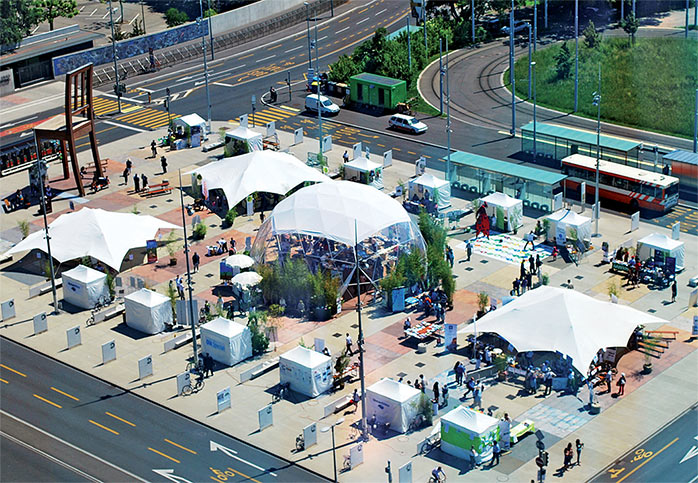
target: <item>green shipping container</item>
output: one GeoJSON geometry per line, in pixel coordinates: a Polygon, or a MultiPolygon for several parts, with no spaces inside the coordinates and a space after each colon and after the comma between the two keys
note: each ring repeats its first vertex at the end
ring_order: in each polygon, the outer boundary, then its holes
{"type": "Polygon", "coordinates": [[[406,81],[368,73],[362,73],[351,77],[349,80],[350,86],[350,99],[352,103],[377,107],[395,111],[398,103],[405,102],[407,94],[406,81]]]}

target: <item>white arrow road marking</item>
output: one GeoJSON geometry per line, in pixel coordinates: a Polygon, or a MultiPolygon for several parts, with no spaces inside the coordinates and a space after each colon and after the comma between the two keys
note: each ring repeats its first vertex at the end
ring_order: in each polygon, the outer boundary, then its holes
{"type": "Polygon", "coordinates": [[[20,134],[20,138],[31,135],[33,133],[30,131],[25,131],[20,134]]]}
{"type": "Polygon", "coordinates": [[[185,483],[192,483],[191,481],[179,476],[175,475],[173,469],[153,469],[152,471],[169,480],[175,482],[180,483],[178,482],[185,483]]]}
{"type": "Polygon", "coordinates": [[[278,475],[263,468],[240,457],[236,456],[237,451],[231,449],[217,443],[211,440],[210,443],[210,451],[220,451],[228,456],[244,463],[263,472],[267,473],[275,477],[278,477],[278,475]]]}
{"type": "MultiPolygon", "coordinates": [[[[682,459],[679,463],[680,464],[694,457],[698,456],[698,447],[694,445],[691,449],[689,449],[685,456],[682,459]]],[[[698,436],[695,436],[694,439],[698,440],[698,436]]]]}

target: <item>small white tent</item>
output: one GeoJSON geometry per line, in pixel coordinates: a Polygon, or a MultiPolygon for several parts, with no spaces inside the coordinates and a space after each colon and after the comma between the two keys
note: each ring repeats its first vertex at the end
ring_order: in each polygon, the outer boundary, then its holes
{"type": "Polygon", "coordinates": [[[229,320],[222,317],[219,317],[201,326],[201,339],[202,353],[207,353],[215,360],[226,365],[231,366],[239,362],[252,356],[252,352],[251,333],[248,327],[229,320]]]}
{"type": "Polygon", "coordinates": [[[315,397],[325,392],[331,388],[333,382],[332,359],[324,354],[300,346],[297,347],[281,355],[279,359],[280,377],[280,384],[288,383],[291,390],[311,397],[315,397]]]}
{"type": "Polygon", "coordinates": [[[452,205],[450,201],[451,194],[449,182],[443,179],[438,178],[429,173],[425,173],[418,177],[410,180],[408,186],[409,194],[408,198],[413,201],[415,196],[421,201],[426,195],[432,201],[436,200],[438,209],[442,210],[452,205]]]}
{"type": "Polygon", "coordinates": [[[654,256],[655,252],[659,251],[663,253],[665,258],[668,256],[676,259],[676,271],[679,272],[685,268],[685,250],[684,243],[678,240],[672,239],[665,235],[656,233],[653,233],[637,241],[637,254],[642,261],[654,256]]]}
{"type": "Polygon", "coordinates": [[[418,412],[418,403],[421,392],[410,386],[388,378],[384,378],[367,388],[366,392],[367,416],[372,417],[375,413],[378,423],[390,423],[390,428],[401,433],[405,433],[418,412]]]}
{"type": "Polygon", "coordinates": [[[107,274],[82,265],[79,265],[75,268],[67,271],[62,274],[62,280],[64,300],[80,308],[89,309],[94,307],[101,298],[109,298],[109,290],[106,282],[107,274]]]}
{"type": "Polygon", "coordinates": [[[555,212],[545,218],[550,221],[550,225],[548,229],[547,238],[552,240],[556,240],[558,244],[564,244],[566,240],[586,240],[591,238],[591,219],[580,215],[573,211],[568,209],[564,209],[555,212]]]}
{"type": "Polygon", "coordinates": [[[376,163],[363,156],[359,156],[351,161],[344,164],[344,180],[354,181],[363,184],[367,184],[378,189],[383,189],[382,168],[383,168],[382,164],[376,163]]]}
{"type": "Polygon", "coordinates": [[[226,131],[225,136],[225,144],[227,145],[231,143],[242,143],[241,150],[244,153],[248,153],[254,151],[263,151],[263,141],[262,134],[249,128],[241,126],[233,130],[226,131]]]}
{"type": "Polygon", "coordinates": [[[125,311],[125,321],[128,326],[139,331],[149,334],[156,334],[162,332],[165,328],[165,324],[172,324],[172,311],[170,299],[166,296],[144,288],[124,297],[125,311]]]}
{"type": "Polygon", "coordinates": [[[523,225],[523,201],[499,192],[495,192],[480,199],[481,203],[487,202],[486,212],[489,217],[495,216],[495,226],[493,227],[499,231],[512,231],[519,228],[523,225]]]}
{"type": "Polygon", "coordinates": [[[475,459],[477,464],[489,461],[492,457],[492,442],[500,440],[499,429],[499,421],[492,417],[465,407],[461,406],[449,412],[441,418],[441,449],[446,453],[462,459],[471,460],[473,448],[476,454],[475,459]]]}

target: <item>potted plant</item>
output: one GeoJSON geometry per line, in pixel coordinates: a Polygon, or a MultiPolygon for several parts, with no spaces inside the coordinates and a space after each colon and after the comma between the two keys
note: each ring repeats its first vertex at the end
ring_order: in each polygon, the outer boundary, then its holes
{"type": "Polygon", "coordinates": [[[487,307],[489,307],[489,296],[484,292],[480,292],[477,297],[478,310],[477,315],[478,318],[483,317],[486,312],[487,307]]]}
{"type": "Polygon", "coordinates": [[[659,346],[659,338],[645,335],[642,340],[643,344],[644,354],[643,374],[650,374],[653,368],[652,361],[653,356],[651,351],[659,346]]]}
{"type": "Polygon", "coordinates": [[[174,267],[177,263],[177,259],[176,256],[177,248],[175,244],[176,238],[177,240],[174,230],[169,233],[169,234],[165,244],[169,257],[169,265],[174,267]]]}
{"type": "Polygon", "coordinates": [[[500,354],[495,357],[493,361],[493,365],[497,372],[497,379],[500,381],[507,381],[507,372],[506,372],[508,365],[507,360],[507,356],[503,354],[500,354]]]}
{"type": "Polygon", "coordinates": [[[229,228],[233,226],[236,217],[236,213],[234,209],[229,209],[226,214],[223,221],[223,228],[229,228]]]}
{"type": "Polygon", "coordinates": [[[21,220],[17,222],[18,227],[22,235],[22,239],[26,239],[29,234],[30,230],[30,225],[28,221],[26,220],[21,220]]]}
{"type": "Polygon", "coordinates": [[[333,381],[335,388],[340,390],[344,389],[345,384],[344,377],[341,377],[348,366],[350,361],[350,357],[347,353],[346,348],[338,357],[335,362],[334,370],[333,381]]]}
{"type": "Polygon", "coordinates": [[[251,334],[251,339],[253,355],[263,354],[268,348],[269,344],[269,340],[264,330],[268,315],[265,311],[257,311],[250,313],[247,325],[249,327],[251,334]]]}
{"type": "Polygon", "coordinates": [[[194,227],[192,239],[196,240],[200,240],[205,238],[207,230],[207,226],[202,223],[199,223],[194,227]]]}

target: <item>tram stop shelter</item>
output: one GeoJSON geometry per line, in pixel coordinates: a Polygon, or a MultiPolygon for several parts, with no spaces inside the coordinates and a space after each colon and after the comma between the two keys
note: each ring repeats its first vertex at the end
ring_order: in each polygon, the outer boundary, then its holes
{"type": "MultiPolygon", "coordinates": [[[[555,165],[559,167],[562,159],[573,154],[581,154],[596,158],[597,136],[595,132],[586,131],[538,122],[536,126],[536,149],[538,161],[542,158],[549,161],[556,161],[555,165]]],[[[600,159],[604,159],[621,164],[638,167],[641,146],[639,142],[604,135],[600,135],[600,159]]],[[[529,154],[533,154],[533,139],[534,123],[530,122],[521,128],[521,150],[529,154]]]]}
{"type": "Polygon", "coordinates": [[[497,192],[522,200],[524,208],[528,207],[547,213],[551,212],[554,195],[563,191],[562,183],[567,176],[557,172],[512,163],[470,153],[457,151],[451,154],[452,170],[449,176],[452,190],[460,190],[469,194],[473,199],[497,192]]]}

